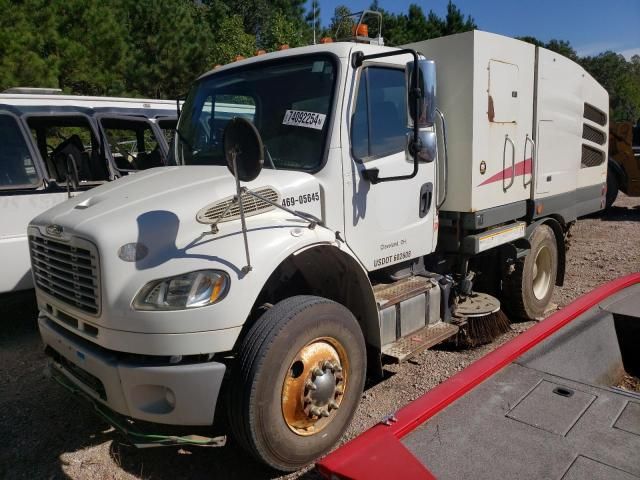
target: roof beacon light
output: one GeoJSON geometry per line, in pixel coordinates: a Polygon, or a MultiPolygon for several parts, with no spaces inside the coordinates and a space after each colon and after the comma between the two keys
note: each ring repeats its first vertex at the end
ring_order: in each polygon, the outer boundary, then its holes
{"type": "Polygon", "coordinates": [[[352,31],[353,35],[357,37],[369,37],[368,29],[368,25],[363,23],[361,23],[356,26],[356,25],[353,26],[352,31]]]}
{"type": "Polygon", "coordinates": [[[334,35],[337,41],[349,41],[374,45],[384,46],[384,41],[381,35],[382,29],[382,16],[381,12],[373,10],[366,10],[359,12],[343,16],[338,23],[334,35]],[[364,22],[365,18],[370,24],[373,21],[372,27],[377,34],[374,38],[369,38],[368,24],[364,22]],[[343,35],[348,32],[346,36],[343,35]]]}

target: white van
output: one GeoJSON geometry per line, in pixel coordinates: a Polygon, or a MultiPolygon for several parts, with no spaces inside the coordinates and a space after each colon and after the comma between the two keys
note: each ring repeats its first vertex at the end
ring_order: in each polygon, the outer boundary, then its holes
{"type": "Polygon", "coordinates": [[[0,95],[0,219],[0,257],[2,264],[0,279],[0,294],[33,288],[27,241],[27,225],[32,218],[81,191],[139,170],[167,165],[168,146],[177,121],[175,101],[58,95],[56,91],[33,89],[11,89],[0,95]]]}

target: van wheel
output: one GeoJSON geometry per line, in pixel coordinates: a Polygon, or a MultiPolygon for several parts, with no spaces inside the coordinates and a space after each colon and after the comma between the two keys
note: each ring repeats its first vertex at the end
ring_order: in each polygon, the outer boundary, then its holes
{"type": "Polygon", "coordinates": [[[515,264],[515,270],[506,279],[504,284],[503,299],[508,309],[511,314],[524,320],[537,320],[542,318],[550,302],[553,292],[556,279],[558,264],[558,249],[555,236],[551,228],[546,225],[539,225],[530,238],[531,250],[524,260],[518,260],[515,264]]]}
{"type": "Polygon", "coordinates": [[[291,471],[306,465],[330,449],[340,438],[349,424],[358,405],[364,387],[366,367],[366,350],[363,335],[357,320],[347,308],[327,299],[311,296],[294,296],[278,303],[262,315],[251,328],[241,343],[229,397],[229,420],[234,438],[257,459],[278,470],[291,471]]]}

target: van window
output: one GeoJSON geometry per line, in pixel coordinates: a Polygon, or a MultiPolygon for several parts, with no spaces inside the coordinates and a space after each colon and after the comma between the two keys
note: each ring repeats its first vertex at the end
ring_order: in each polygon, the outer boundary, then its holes
{"type": "Polygon", "coordinates": [[[156,121],[162,132],[168,145],[172,145],[175,135],[175,131],[177,124],[177,118],[163,118],[156,121]]]}
{"type": "Polygon", "coordinates": [[[142,119],[100,118],[100,122],[108,141],[112,156],[117,168],[122,171],[136,171],[161,166],[165,164],[158,140],[149,122],[142,119]]]}
{"type": "Polygon", "coordinates": [[[364,160],[386,156],[403,151],[407,143],[406,136],[407,132],[406,87],[404,70],[380,67],[369,67],[364,69],[361,75],[356,102],[355,111],[352,118],[351,135],[352,153],[356,158],[364,160]]]}
{"type": "Polygon", "coordinates": [[[9,187],[36,185],[39,181],[38,175],[35,168],[34,161],[30,153],[24,137],[15,118],[9,115],[4,114],[0,114],[0,188],[9,187]]]}
{"type": "Polygon", "coordinates": [[[98,141],[92,130],[88,117],[71,115],[69,116],[37,116],[29,117],[27,122],[46,167],[48,176],[59,183],[66,183],[69,175],[73,181],[77,180],[80,183],[103,181],[110,179],[106,161],[101,153],[98,141]]]}

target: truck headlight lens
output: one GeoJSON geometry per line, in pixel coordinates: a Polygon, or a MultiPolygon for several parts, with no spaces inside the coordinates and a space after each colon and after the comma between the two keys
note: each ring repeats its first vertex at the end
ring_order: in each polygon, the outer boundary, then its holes
{"type": "Polygon", "coordinates": [[[229,277],[225,272],[217,270],[202,270],[154,281],[144,286],[134,299],[133,305],[135,309],[144,310],[174,310],[206,306],[221,300],[227,293],[230,283],[229,277]]]}

